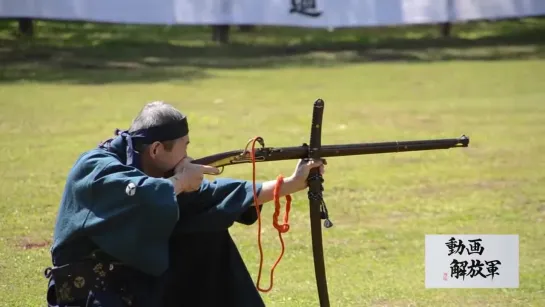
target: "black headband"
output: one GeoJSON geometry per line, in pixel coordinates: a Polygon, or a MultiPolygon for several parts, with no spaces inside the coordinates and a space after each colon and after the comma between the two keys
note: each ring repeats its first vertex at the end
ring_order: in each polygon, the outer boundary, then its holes
{"type": "Polygon", "coordinates": [[[138,130],[130,133],[128,130],[122,131],[116,131],[116,134],[121,136],[126,140],[127,144],[126,152],[127,156],[127,164],[139,168],[139,163],[138,154],[134,149],[135,144],[151,144],[154,142],[161,142],[173,140],[186,136],[189,131],[187,119],[185,116],[183,119],[167,124],[152,127],[138,130]]]}
{"type": "Polygon", "coordinates": [[[133,142],[137,142],[140,144],[150,144],[154,142],[160,142],[174,140],[183,137],[187,135],[189,131],[188,125],[186,116],[182,119],[171,123],[138,130],[133,132],[128,132],[133,142]]]}

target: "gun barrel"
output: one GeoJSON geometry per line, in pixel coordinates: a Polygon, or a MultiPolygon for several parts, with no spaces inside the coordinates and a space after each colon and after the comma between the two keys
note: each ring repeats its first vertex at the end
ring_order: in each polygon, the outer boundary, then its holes
{"type": "Polygon", "coordinates": [[[356,144],[338,145],[326,145],[321,147],[321,157],[327,157],[358,155],[373,154],[417,151],[431,150],[448,149],[458,147],[468,147],[470,138],[464,135],[458,138],[427,140],[405,141],[383,142],[356,144]]]}
{"type": "MultiPolygon", "coordinates": [[[[468,147],[469,143],[469,137],[463,135],[458,138],[406,141],[381,142],[332,145],[323,145],[319,150],[318,156],[323,158],[330,157],[359,155],[389,153],[430,150],[448,149],[458,147],[468,147]]],[[[257,162],[275,161],[301,159],[308,158],[309,150],[309,146],[298,146],[296,147],[273,147],[257,148],[255,154],[257,162]]],[[[249,153],[243,150],[234,150],[197,159],[192,161],[192,163],[211,165],[217,167],[251,162],[249,153]]]]}

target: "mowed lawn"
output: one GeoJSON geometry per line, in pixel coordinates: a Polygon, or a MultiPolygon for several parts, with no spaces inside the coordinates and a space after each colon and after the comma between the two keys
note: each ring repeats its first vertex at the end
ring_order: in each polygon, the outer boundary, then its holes
{"type": "MultiPolygon", "coordinates": [[[[144,103],[154,100],[169,100],[190,118],[191,154],[194,158],[243,147],[250,137],[262,136],[267,146],[296,146],[308,141],[313,101],[319,97],[325,100],[323,144],[448,138],[467,134],[471,139],[470,148],[403,153],[330,158],[326,170],[324,195],[334,227],[324,230],[324,248],[331,306],[545,306],[545,173],[545,65],[542,45],[534,41],[479,39],[496,31],[521,27],[525,24],[480,25],[478,31],[464,28],[463,41],[425,38],[437,28],[385,32],[365,30],[329,32],[323,31],[258,29],[255,33],[233,33],[234,47],[220,47],[207,44],[208,30],[150,29],[136,37],[137,27],[66,27],[44,24],[38,30],[38,42],[16,42],[6,24],[1,33],[3,67],[0,77],[0,306],[43,306],[47,282],[42,271],[50,264],[49,247],[66,174],[79,154],[112,135],[115,128],[126,128],[144,103]],[[424,236],[428,234],[518,234],[520,238],[520,289],[426,289],[424,283],[424,236]],[[409,33],[426,40],[427,47],[410,37],[381,42],[373,48],[373,37],[386,33],[394,37],[409,33]],[[130,30],[131,36],[115,38],[130,30]]],[[[263,294],[268,306],[318,306],[314,273],[306,193],[294,194],[290,232],[284,236],[287,248],[284,258],[276,270],[273,291],[263,294]]],[[[259,261],[256,226],[233,226],[232,232],[255,281],[259,261]]],[[[272,224],[272,203],[263,212],[265,261],[262,287],[268,287],[269,270],[281,249],[272,224]]],[[[274,179],[278,174],[291,175],[296,161],[257,164],[258,180],[274,179]]],[[[252,180],[250,164],[226,168],[223,176],[252,180]]]]}

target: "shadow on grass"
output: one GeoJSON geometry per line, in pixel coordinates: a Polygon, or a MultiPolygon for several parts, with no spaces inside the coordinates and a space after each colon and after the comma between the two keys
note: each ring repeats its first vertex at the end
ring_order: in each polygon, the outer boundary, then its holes
{"type": "Polygon", "coordinates": [[[355,63],[380,62],[427,62],[457,60],[470,60],[489,61],[545,58],[545,19],[528,19],[520,21],[480,22],[455,25],[452,38],[440,38],[438,26],[422,26],[346,29],[331,31],[312,29],[261,27],[252,32],[232,32],[232,43],[228,45],[216,45],[210,42],[211,30],[207,27],[111,25],[70,22],[39,22],[36,29],[36,38],[29,40],[14,36],[16,23],[6,21],[0,24],[0,60],[4,66],[0,73],[0,82],[15,82],[25,80],[45,82],[63,82],[87,84],[99,84],[117,82],[149,82],[171,80],[191,81],[214,76],[206,69],[229,69],[270,68],[304,66],[325,67],[355,63]]]}

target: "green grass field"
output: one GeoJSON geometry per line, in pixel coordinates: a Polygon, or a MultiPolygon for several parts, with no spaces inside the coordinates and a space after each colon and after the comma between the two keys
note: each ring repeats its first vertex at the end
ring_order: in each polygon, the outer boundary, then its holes
{"type": "MultiPolygon", "coordinates": [[[[41,272],[50,264],[49,251],[55,217],[66,174],[78,155],[112,134],[115,128],[126,128],[144,103],[154,100],[167,100],[188,114],[191,127],[191,153],[194,158],[218,152],[242,148],[250,137],[261,135],[268,146],[293,146],[308,142],[312,105],[316,97],[326,100],[323,131],[323,144],[425,139],[470,135],[470,148],[408,153],[329,158],[325,176],[325,198],[334,227],[323,232],[331,306],[545,306],[545,226],[545,42],[545,21],[529,20],[522,22],[479,23],[456,26],[453,39],[437,39],[437,27],[341,30],[337,31],[263,28],[251,33],[233,33],[233,45],[220,47],[209,43],[208,28],[115,26],[79,24],[39,23],[35,40],[14,37],[14,23],[0,23],[0,246],[0,306],[44,306],[46,281],[41,272]],[[520,238],[520,289],[426,289],[424,285],[424,235],[445,233],[518,234],[520,238]]],[[[275,289],[264,296],[268,306],[317,306],[306,193],[294,194],[290,232],[285,236],[287,251],[275,274],[275,289]]],[[[254,279],[258,266],[256,226],[231,228],[254,279]]],[[[264,212],[265,279],[262,286],[268,286],[268,270],[281,250],[272,223],[271,205],[264,212]]],[[[258,180],[291,174],[296,161],[257,164],[258,180]]],[[[226,168],[223,176],[251,179],[251,164],[226,168]]]]}

